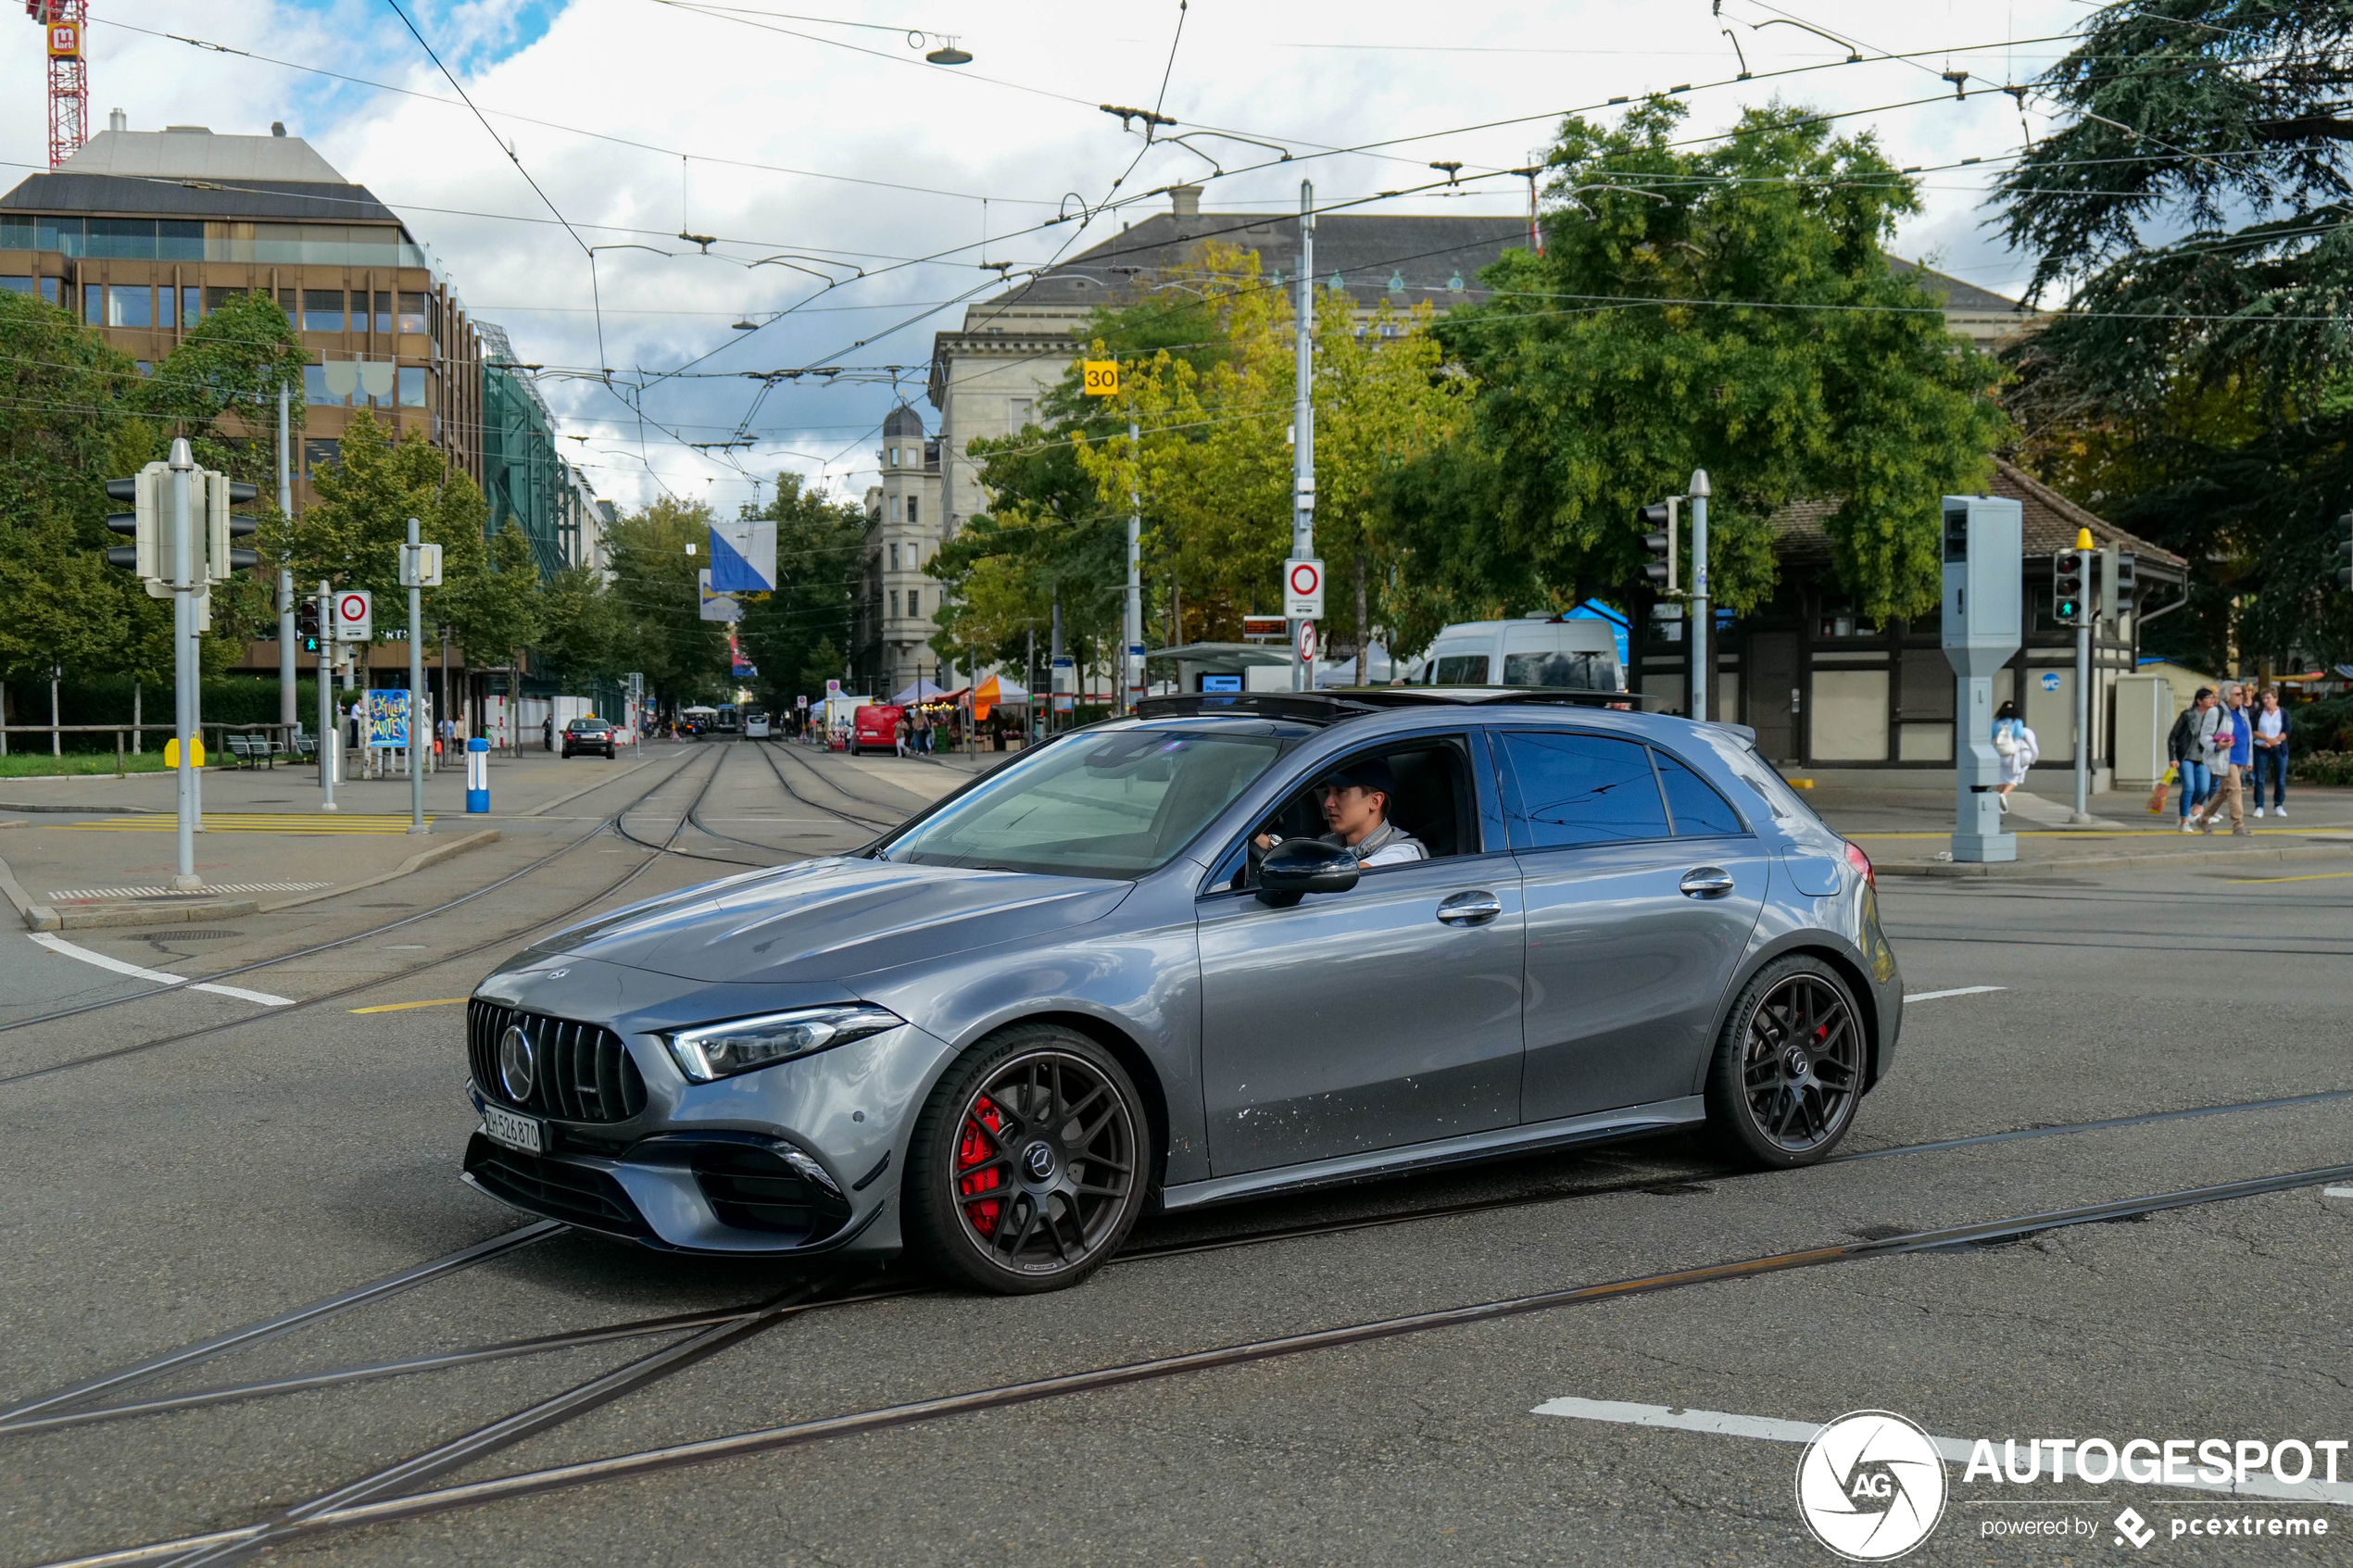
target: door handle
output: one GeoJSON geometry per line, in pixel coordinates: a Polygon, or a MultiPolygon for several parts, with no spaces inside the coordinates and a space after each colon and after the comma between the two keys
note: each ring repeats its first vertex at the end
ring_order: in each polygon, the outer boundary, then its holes
{"type": "Polygon", "coordinates": [[[1703,898],[1719,897],[1734,890],[1735,881],[1731,874],[1720,868],[1708,866],[1692,869],[1684,874],[1680,884],[1680,891],[1688,897],[1703,898]]]}
{"type": "Polygon", "coordinates": [[[1496,919],[1503,911],[1502,902],[1492,892],[1472,891],[1453,895],[1441,901],[1436,916],[1441,922],[1460,926],[1478,925],[1496,919]]]}

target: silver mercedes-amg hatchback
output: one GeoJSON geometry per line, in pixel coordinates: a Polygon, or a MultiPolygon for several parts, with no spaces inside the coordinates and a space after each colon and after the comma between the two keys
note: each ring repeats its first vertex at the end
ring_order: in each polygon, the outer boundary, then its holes
{"type": "Polygon", "coordinates": [[[1171,697],[1024,752],[860,851],[730,878],[600,917],[516,955],[480,985],[468,1009],[472,1097],[482,1122],[464,1156],[465,1179],[515,1208],[666,1249],[884,1258],[906,1249],[988,1290],[1027,1293],[1075,1284],[1115,1251],[1147,1205],[1175,1210],[1704,1123],[1736,1158],[1778,1167],[1821,1160],[1893,1060],[1903,997],[1867,858],[1810,812],[1736,728],[1545,700],[1541,694],[1420,688],[1312,696],[1171,697]]]}

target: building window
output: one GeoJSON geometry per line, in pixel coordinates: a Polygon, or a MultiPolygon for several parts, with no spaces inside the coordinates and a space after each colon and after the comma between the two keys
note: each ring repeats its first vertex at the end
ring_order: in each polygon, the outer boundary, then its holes
{"type": "Polygon", "coordinates": [[[1025,427],[1031,420],[1035,399],[1024,397],[1014,397],[1008,400],[1010,428],[1016,432],[1025,427]]]}
{"type": "Polygon", "coordinates": [[[84,285],[85,317],[88,324],[121,328],[146,328],[155,325],[153,290],[149,285],[84,285]]]}
{"type": "Polygon", "coordinates": [[[281,288],[278,292],[278,302],[292,324],[299,321],[298,309],[299,298],[297,291],[292,288],[281,288]]]}
{"type": "Polygon", "coordinates": [[[152,375],[154,367],[151,361],[142,359],[134,361],[134,370],[140,377],[148,377],[152,375]]]}
{"type": "Polygon", "coordinates": [[[397,371],[397,399],[399,407],[413,408],[423,408],[427,406],[426,371],[422,366],[401,366],[397,371]]]}
{"type": "Polygon", "coordinates": [[[900,546],[895,543],[888,546],[888,552],[889,569],[894,571],[900,570],[900,546]]]}
{"type": "Polygon", "coordinates": [[[906,521],[911,524],[919,522],[919,498],[911,495],[906,499],[905,505],[906,512],[906,521]]]}
{"type": "Polygon", "coordinates": [[[888,520],[895,523],[900,521],[900,498],[894,495],[887,499],[888,520]]]}
{"type": "Polygon", "coordinates": [[[897,467],[900,463],[900,447],[892,446],[887,449],[887,462],[890,467],[897,467]]]}
{"type": "Polygon", "coordinates": [[[403,292],[398,295],[397,331],[406,333],[422,333],[427,331],[427,297],[423,293],[403,292]]]}
{"type": "Polygon", "coordinates": [[[393,330],[393,295],[391,292],[380,291],[373,294],[373,332],[389,334],[393,330]]]}
{"type": "Polygon", "coordinates": [[[900,618],[900,593],[894,589],[888,593],[888,614],[891,619],[895,620],[900,618]]]}
{"type": "Polygon", "coordinates": [[[340,440],[335,438],[306,438],[303,442],[303,454],[305,471],[313,474],[340,467],[340,440]]]}
{"type": "Polygon", "coordinates": [[[181,301],[180,324],[184,328],[196,326],[205,312],[203,304],[204,291],[196,286],[184,286],[180,290],[181,301]]]}
{"type": "Polygon", "coordinates": [[[306,290],[301,291],[301,330],[305,332],[338,332],[344,330],[344,297],[341,290],[306,290]]]}
{"type": "Polygon", "coordinates": [[[907,613],[910,618],[921,616],[920,607],[921,589],[909,589],[907,593],[907,613]]]}
{"type": "Polygon", "coordinates": [[[36,278],[29,275],[0,276],[0,290],[30,295],[35,292],[36,278]]]}
{"type": "Polygon", "coordinates": [[[82,288],[84,324],[94,326],[106,325],[105,285],[85,283],[82,288]]]}
{"type": "Polygon", "coordinates": [[[336,395],[328,391],[324,365],[306,365],[304,371],[304,402],[313,406],[344,406],[349,401],[348,397],[336,395]]]}

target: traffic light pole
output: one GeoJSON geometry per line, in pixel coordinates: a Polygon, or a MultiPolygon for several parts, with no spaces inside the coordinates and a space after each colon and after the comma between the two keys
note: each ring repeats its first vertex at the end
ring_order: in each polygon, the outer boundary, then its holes
{"type": "Polygon", "coordinates": [[[1712,487],[1705,470],[1694,470],[1689,486],[1692,512],[1692,564],[1691,646],[1692,672],[1691,718],[1698,723],[1708,721],[1709,654],[1708,650],[1709,602],[1707,510],[1712,487]]]}
{"type": "Polygon", "coordinates": [[[1142,687],[1145,669],[1140,584],[1140,453],[1139,426],[1134,412],[1131,395],[1128,427],[1129,455],[1137,481],[1130,490],[1130,509],[1126,525],[1126,560],[1122,646],[1122,712],[1133,713],[1142,687]]]}
{"type": "Polygon", "coordinates": [[[185,438],[173,439],[169,458],[172,531],[173,645],[175,684],[175,729],[177,744],[177,865],[171,886],[176,891],[195,891],[203,885],[194,868],[194,836],[195,829],[195,528],[191,497],[195,466],[185,438]]]}
{"type": "MultiPolygon", "coordinates": [[[[2074,759],[2074,808],[2072,821],[2079,823],[2095,821],[2088,812],[2088,780],[2091,742],[2091,652],[2093,620],[2090,583],[2083,584],[2087,591],[2080,596],[2077,626],[2076,671],[2076,741],[2074,759]]],[[[2079,529],[2077,546],[2088,570],[2095,542],[2088,529],[2079,529]]]]}
{"type": "MultiPolygon", "coordinates": [[[[1314,513],[1315,491],[1312,391],[1314,355],[1314,214],[1312,182],[1302,180],[1301,188],[1298,301],[1295,315],[1294,496],[1294,534],[1290,555],[1294,560],[1314,558],[1314,513]]],[[[1301,656],[1302,621],[1289,621],[1294,690],[1313,690],[1314,670],[1301,656]]]]}
{"type": "Polygon", "coordinates": [[[329,581],[320,580],[319,589],[321,639],[318,660],[319,739],[318,753],[322,794],[321,811],[338,810],[334,798],[335,753],[340,735],[333,721],[333,663],[336,652],[334,598],[329,581]]]}
{"type": "MultiPolygon", "coordinates": [[[[413,582],[408,590],[409,674],[408,745],[412,818],[408,833],[418,835],[428,832],[423,814],[423,775],[422,758],[430,752],[430,738],[424,735],[424,690],[422,643],[422,588],[413,582]]],[[[411,547],[421,544],[421,520],[411,516],[408,521],[407,540],[411,547]]],[[[412,559],[417,554],[414,547],[409,552],[412,559]]]]}
{"type": "MultiPolygon", "coordinates": [[[[288,727],[288,742],[299,720],[296,654],[296,595],[289,563],[283,558],[278,576],[280,640],[281,723],[288,727]]],[[[289,386],[282,382],[278,400],[277,475],[278,508],[283,521],[291,523],[291,470],[289,446],[289,386]]]]}

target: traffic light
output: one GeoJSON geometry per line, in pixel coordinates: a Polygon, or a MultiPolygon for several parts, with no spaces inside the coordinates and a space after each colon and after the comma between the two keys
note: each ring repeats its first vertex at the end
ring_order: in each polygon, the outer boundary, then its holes
{"type": "Polygon", "coordinates": [[[258,522],[251,517],[232,514],[231,507],[253,503],[259,495],[257,485],[230,480],[226,475],[211,470],[200,470],[206,518],[206,570],[210,582],[225,582],[234,570],[259,565],[258,553],[251,549],[233,546],[232,539],[250,536],[257,532],[258,522]]]}
{"type": "Polygon", "coordinates": [[[305,596],[298,602],[296,612],[296,630],[304,652],[316,652],[320,645],[321,630],[321,612],[318,599],[305,596]]]}
{"type": "Polygon", "coordinates": [[[134,477],[107,480],[105,489],[109,499],[132,504],[132,511],[109,513],[106,523],[110,532],[133,536],[133,545],[109,547],[106,553],[109,565],[133,571],[144,579],[151,596],[169,597],[170,569],[166,559],[168,529],[163,514],[168,466],[159,462],[149,463],[134,477]]]}
{"type": "Polygon", "coordinates": [[[2133,612],[2136,595],[2136,558],[2130,552],[2119,552],[2110,557],[2114,569],[2114,577],[2108,595],[2107,613],[2112,618],[2120,618],[2133,612]]]}
{"type": "Polygon", "coordinates": [[[2348,535],[2336,546],[2335,555],[2346,563],[2335,571],[2335,580],[2339,585],[2353,590],[2353,511],[2339,517],[2337,526],[2348,535]]]}
{"type": "Polygon", "coordinates": [[[2084,583],[2085,551],[2069,547],[2054,554],[2054,616],[2058,623],[2068,625],[2082,624],[2085,619],[2084,583]]]}
{"type": "Polygon", "coordinates": [[[1679,593],[1675,509],[1672,503],[1660,502],[1638,508],[1637,522],[1644,530],[1643,546],[1653,558],[1643,566],[1643,574],[1655,591],[1670,596],[1679,593]]]}

